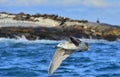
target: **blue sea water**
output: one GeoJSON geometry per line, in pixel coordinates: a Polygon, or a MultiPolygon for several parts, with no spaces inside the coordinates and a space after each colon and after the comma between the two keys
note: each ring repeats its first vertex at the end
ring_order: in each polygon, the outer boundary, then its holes
{"type": "MultiPolygon", "coordinates": [[[[5,38],[0,38],[0,77],[48,77],[48,70],[49,64],[56,49],[55,46],[59,43],[64,41],[45,40],[38,40],[30,41],[24,38],[13,39],[5,38]]],[[[110,42],[102,40],[90,40],[84,39],[82,40],[89,43],[89,50],[85,52],[78,52],[74,53],[69,57],[65,60],[63,62],[61,65],[50,77],[120,77],[120,41],[110,42]]]]}

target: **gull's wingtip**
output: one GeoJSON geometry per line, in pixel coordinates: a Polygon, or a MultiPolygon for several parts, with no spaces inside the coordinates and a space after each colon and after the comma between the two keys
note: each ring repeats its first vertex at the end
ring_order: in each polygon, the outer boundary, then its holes
{"type": "Polygon", "coordinates": [[[69,39],[73,38],[75,37],[71,35],[69,38],[71,38],[69,39]]]}
{"type": "Polygon", "coordinates": [[[48,76],[52,75],[54,73],[49,70],[48,72],[48,76]]]}
{"type": "Polygon", "coordinates": [[[50,76],[52,74],[49,70],[48,72],[48,76],[50,76]]]}
{"type": "Polygon", "coordinates": [[[53,75],[52,63],[51,61],[48,71],[48,75],[49,77],[52,73],[53,75]]]}
{"type": "Polygon", "coordinates": [[[74,36],[71,35],[69,38],[72,40],[78,40],[78,38],[74,36]]]}
{"type": "Polygon", "coordinates": [[[71,42],[72,42],[77,46],[81,43],[81,42],[82,41],[77,38],[73,36],[70,36],[70,38],[71,42]]]}
{"type": "Polygon", "coordinates": [[[75,38],[75,37],[71,35],[69,38],[70,40],[74,40],[75,38]]]}

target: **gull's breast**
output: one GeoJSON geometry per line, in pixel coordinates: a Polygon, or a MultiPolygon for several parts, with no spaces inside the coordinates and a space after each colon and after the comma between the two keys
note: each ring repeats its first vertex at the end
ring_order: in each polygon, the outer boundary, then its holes
{"type": "Polygon", "coordinates": [[[73,43],[69,42],[66,42],[64,43],[62,48],[70,50],[76,50],[77,49],[77,45],[76,47],[73,43]]]}

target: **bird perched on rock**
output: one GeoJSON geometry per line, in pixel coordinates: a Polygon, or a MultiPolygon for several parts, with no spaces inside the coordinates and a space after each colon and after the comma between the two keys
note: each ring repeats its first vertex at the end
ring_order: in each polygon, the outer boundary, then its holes
{"type": "Polygon", "coordinates": [[[70,56],[73,52],[78,51],[79,51],[79,52],[88,50],[88,43],[83,42],[77,38],[72,36],[70,36],[70,40],[62,43],[59,43],[57,46],[56,52],[54,54],[51,62],[48,70],[48,74],[50,75],[59,67],[63,60],[70,56]]]}

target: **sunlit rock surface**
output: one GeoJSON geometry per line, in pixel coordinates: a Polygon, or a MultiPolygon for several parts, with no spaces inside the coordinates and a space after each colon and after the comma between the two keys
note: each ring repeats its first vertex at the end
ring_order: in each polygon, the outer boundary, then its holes
{"type": "Polygon", "coordinates": [[[111,24],[100,23],[90,22],[86,20],[73,20],[68,18],[60,17],[56,15],[38,14],[33,15],[21,13],[17,14],[1,13],[0,14],[0,37],[3,37],[16,38],[16,36],[20,36],[24,35],[26,38],[31,40],[38,39],[47,39],[58,40],[69,39],[67,38],[71,35],[82,38],[95,39],[103,39],[111,41],[116,41],[114,40],[120,39],[120,26],[110,25],[111,24]]]}

